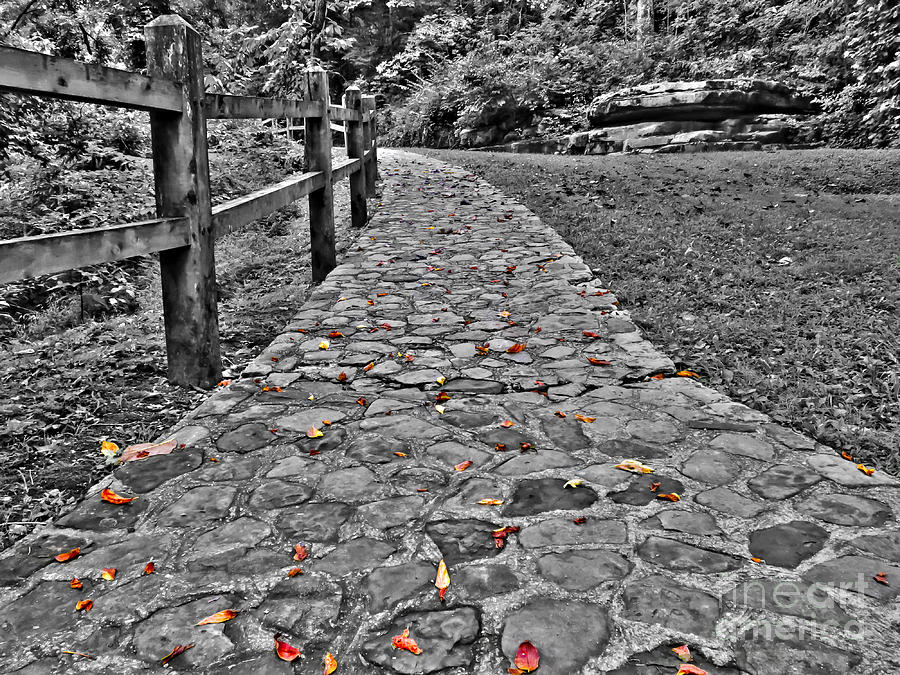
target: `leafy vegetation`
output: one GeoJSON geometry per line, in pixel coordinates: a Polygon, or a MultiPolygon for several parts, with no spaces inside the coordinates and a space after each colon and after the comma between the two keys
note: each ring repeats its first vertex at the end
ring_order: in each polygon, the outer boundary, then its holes
{"type": "Polygon", "coordinates": [[[895,171],[900,152],[825,150],[770,153],[715,153],[702,156],[646,155],[597,158],[428,151],[444,160],[469,168],[527,205],[568,241],[636,319],[648,337],[682,367],[701,374],[706,383],[798,430],[897,475],[900,471],[900,260],[900,234],[897,224],[900,178],[895,171]]]}

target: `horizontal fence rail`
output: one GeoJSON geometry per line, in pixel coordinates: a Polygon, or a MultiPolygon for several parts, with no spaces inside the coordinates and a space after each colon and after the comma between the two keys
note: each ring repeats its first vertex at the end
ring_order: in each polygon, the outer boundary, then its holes
{"type": "Polygon", "coordinates": [[[198,33],[179,16],[160,16],[145,27],[149,76],[8,47],[0,47],[0,91],[87,102],[150,111],[157,217],[153,220],[0,241],[0,284],[158,252],[160,261],[169,380],[176,384],[211,387],[221,379],[214,257],[215,239],[307,196],[309,204],[312,281],[320,283],[336,264],[332,184],[349,177],[352,226],[361,227],[368,221],[366,196],[374,196],[377,158],[374,123],[374,97],[362,95],[357,87],[347,88],[341,105],[331,104],[327,73],[315,67],[306,72],[302,100],[205,93],[202,52],[198,33]],[[286,128],[272,128],[273,133],[303,130],[305,172],[213,207],[210,198],[206,120],[211,119],[271,119],[287,119],[286,128]],[[332,160],[331,132],[344,133],[347,159],[332,160]]]}
{"type": "Polygon", "coordinates": [[[8,47],[0,47],[0,88],[14,92],[138,109],[175,112],[179,113],[183,111],[182,89],[179,84],[164,79],[148,77],[140,74],[8,47]]]}

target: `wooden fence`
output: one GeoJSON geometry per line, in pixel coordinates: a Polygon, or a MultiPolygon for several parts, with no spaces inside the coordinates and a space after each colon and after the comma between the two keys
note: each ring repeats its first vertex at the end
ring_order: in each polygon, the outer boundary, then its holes
{"type": "Polygon", "coordinates": [[[358,87],[345,90],[342,107],[331,104],[326,72],[318,67],[305,72],[303,100],[205,94],[201,42],[198,33],[179,16],[160,16],[145,27],[149,76],[0,46],[0,90],[150,111],[157,219],[147,221],[0,241],[0,284],[159,251],[169,380],[179,385],[214,386],[221,378],[214,254],[215,238],[307,196],[309,204],[312,280],[320,283],[336,264],[332,184],[349,176],[352,224],[359,228],[367,222],[366,197],[374,195],[377,166],[373,96],[362,96],[358,87]],[[304,173],[212,208],[210,199],[206,119],[278,118],[303,118],[305,151],[304,173]],[[347,159],[332,163],[332,126],[345,133],[347,159]]]}

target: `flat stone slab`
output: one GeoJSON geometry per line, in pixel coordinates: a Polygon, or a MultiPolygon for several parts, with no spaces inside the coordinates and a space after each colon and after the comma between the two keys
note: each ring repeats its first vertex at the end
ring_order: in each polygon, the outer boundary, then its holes
{"type": "Polygon", "coordinates": [[[797,567],[802,561],[818,553],[823,547],[829,536],[826,530],[812,523],[801,521],[793,521],[757,530],[750,534],[749,548],[752,556],[763,560],[768,564],[792,569],[797,567]]]}
{"type": "Polygon", "coordinates": [[[364,430],[389,434],[404,439],[436,439],[449,435],[446,430],[419,418],[406,415],[390,415],[392,416],[366,419],[360,422],[360,427],[364,430]]]}
{"type": "Polygon", "coordinates": [[[669,509],[643,521],[642,526],[648,529],[661,529],[703,536],[717,535],[722,533],[714,518],[708,513],[669,509]]]}
{"type": "Polygon", "coordinates": [[[807,515],[815,517],[823,521],[840,525],[870,527],[880,526],[894,517],[891,508],[881,501],[853,495],[833,494],[815,494],[798,504],[798,510],[807,515]]]}
{"type": "Polygon", "coordinates": [[[275,521],[275,527],[291,540],[299,543],[306,540],[332,543],[336,541],[341,527],[354,513],[353,507],[344,503],[310,503],[298,507],[294,507],[284,510],[275,521]]]}
{"type": "Polygon", "coordinates": [[[892,561],[900,563],[900,531],[891,531],[877,534],[864,535],[851,541],[852,545],[864,552],[871,553],[892,561]]]}
{"type": "Polygon", "coordinates": [[[764,461],[772,461],[775,457],[775,450],[771,443],[759,436],[749,434],[723,433],[715,437],[710,444],[710,448],[721,450],[733,454],[764,461]]]}
{"type": "Polygon", "coordinates": [[[550,469],[560,469],[572,467],[581,464],[578,460],[565,453],[552,450],[541,450],[537,452],[525,452],[513,457],[497,467],[493,471],[496,475],[509,476],[515,476],[538,472],[550,469]]]}
{"type": "Polygon", "coordinates": [[[631,581],[626,584],[623,596],[624,605],[623,618],[648,624],[656,624],[680,632],[711,637],[715,632],[715,627],[720,615],[718,599],[714,596],[699,590],[681,586],[663,575],[655,575],[631,581]]]}
{"type": "Polygon", "coordinates": [[[774,500],[782,500],[794,496],[822,480],[818,475],[814,475],[802,466],[785,464],[779,464],[771,467],[750,480],[748,484],[749,489],[765,499],[774,500]]]}
{"type": "Polygon", "coordinates": [[[254,451],[273,443],[276,439],[275,433],[271,431],[268,425],[257,423],[243,424],[237,428],[222,435],[216,442],[217,449],[221,452],[228,452],[245,453],[254,451]]]}
{"type": "Polygon", "coordinates": [[[570,591],[587,591],[607,581],[618,581],[626,577],[631,570],[632,566],[628,559],[620,554],[606,550],[588,549],[546,554],[538,558],[538,569],[543,577],[570,591]]]}
{"type": "Polygon", "coordinates": [[[766,510],[767,506],[766,502],[758,502],[737,493],[727,487],[720,487],[698,494],[695,498],[696,502],[713,509],[728,514],[745,518],[753,518],[766,510]]]}
{"type": "Polygon", "coordinates": [[[358,510],[359,514],[370,526],[382,529],[402,526],[422,516],[422,509],[425,499],[419,495],[408,495],[385,499],[360,506],[358,510]]]}
{"type": "Polygon", "coordinates": [[[433,673],[452,668],[469,667],[474,658],[473,644],[480,630],[480,619],[478,610],[470,606],[441,611],[413,612],[400,616],[391,623],[388,630],[374,634],[362,647],[362,655],[369,663],[380,666],[392,673],[413,674],[433,673]],[[423,652],[417,655],[405,650],[395,650],[391,644],[392,637],[400,635],[406,628],[423,652]]]}
{"type": "Polygon", "coordinates": [[[251,493],[248,505],[253,511],[279,509],[299,504],[308,500],[313,495],[313,489],[305,485],[278,480],[272,480],[264,483],[251,493]]]}
{"type": "Polygon", "coordinates": [[[198,527],[206,523],[222,519],[226,516],[237,492],[235,488],[218,486],[205,486],[194,488],[188,491],[167,509],[161,513],[157,520],[158,525],[172,527],[198,527]]]}
{"type": "MultiPolygon", "coordinates": [[[[643,506],[658,500],[657,495],[674,493],[684,495],[684,484],[678,480],[654,473],[635,476],[624,490],[612,493],[608,496],[614,503],[636,506],[643,506]],[[652,487],[658,483],[655,491],[652,487]]],[[[626,474],[617,468],[621,473],[626,474]]]]}
{"type": "Polygon", "coordinates": [[[150,492],[170,479],[196,469],[202,462],[202,454],[196,451],[183,450],[164,455],[153,455],[142,460],[126,462],[116,470],[115,477],[130,488],[133,493],[144,494],[150,492]]]}
{"type": "Polygon", "coordinates": [[[769,636],[763,633],[764,629],[748,632],[736,651],[736,663],[746,672],[751,672],[760,675],[782,675],[786,673],[815,673],[823,675],[844,675],[855,671],[861,660],[859,655],[849,651],[828,646],[798,631],[779,626],[780,631],[769,636]]]}
{"type": "Polygon", "coordinates": [[[503,665],[512,665],[518,648],[522,642],[529,641],[537,648],[540,655],[540,671],[545,675],[570,675],[577,672],[592,658],[602,653],[612,635],[607,611],[599,605],[573,600],[568,601],[539,596],[529,600],[524,606],[511,612],[504,623],[501,636],[501,652],[506,661],[503,665]],[[572,635],[578,635],[580,639],[572,640],[572,635]]]}
{"type": "Polygon", "coordinates": [[[379,566],[385,560],[395,552],[395,547],[385,542],[366,537],[362,537],[340,544],[323,558],[316,561],[315,566],[316,571],[323,572],[336,576],[342,576],[352,572],[367,571],[379,566]]]}
{"type": "Polygon", "coordinates": [[[452,597],[464,601],[475,601],[497,596],[515,591],[520,588],[520,582],[518,578],[510,568],[504,565],[492,564],[488,565],[470,565],[454,571],[451,580],[451,588],[449,592],[452,597]]]}
{"type": "Polygon", "coordinates": [[[507,516],[523,516],[556,510],[581,510],[593,504],[598,498],[597,494],[591,488],[582,486],[575,488],[564,488],[566,481],[552,478],[522,480],[516,488],[513,496],[503,509],[503,514],[507,516]]]}
{"type": "Polygon", "coordinates": [[[851,555],[846,555],[816,565],[805,572],[802,577],[810,582],[826,584],[884,601],[893,600],[900,592],[900,567],[870,557],[851,555]],[[884,571],[887,584],[878,583],[874,577],[884,571]]]}
{"type": "Polygon", "coordinates": [[[855,462],[848,461],[837,455],[819,454],[808,459],[807,464],[824,477],[846,487],[855,487],[900,486],[900,481],[893,477],[881,471],[876,471],[869,476],[858,469],[855,462]]]}
{"type": "Polygon", "coordinates": [[[738,568],[742,565],[742,561],[729,555],[701,548],[672,539],[650,535],[637,549],[638,555],[645,560],[675,571],[683,571],[702,574],[708,574],[733,570],[738,568]]]}
{"type": "Polygon", "coordinates": [[[723,600],[735,605],[795,616],[825,624],[843,625],[853,620],[820,585],[807,583],[801,580],[778,580],[756,579],[738,585],[723,596],[723,600]]]}
{"type": "Polygon", "coordinates": [[[692,454],[681,467],[681,473],[693,479],[713,485],[729,484],[737,477],[740,472],[738,465],[724,452],[712,450],[701,450],[692,454]]]}
{"type": "Polygon", "coordinates": [[[591,517],[586,519],[584,523],[576,523],[570,518],[549,519],[526,527],[518,534],[519,541],[525,548],[536,548],[546,546],[569,546],[587,544],[624,544],[627,536],[625,524],[618,520],[605,520],[591,517]]]}
{"type": "MultiPolygon", "coordinates": [[[[367,596],[367,607],[370,613],[377,613],[396,606],[400,602],[414,597],[433,587],[436,571],[436,566],[422,561],[414,561],[394,566],[380,568],[373,571],[361,584],[362,592],[367,596]]],[[[453,584],[457,583],[454,577],[453,584]]]]}
{"type": "Polygon", "coordinates": [[[500,527],[489,522],[475,519],[464,519],[460,520],[447,520],[428,523],[425,527],[425,531],[434,542],[448,565],[494,557],[500,553],[494,542],[492,531],[500,527]]]}

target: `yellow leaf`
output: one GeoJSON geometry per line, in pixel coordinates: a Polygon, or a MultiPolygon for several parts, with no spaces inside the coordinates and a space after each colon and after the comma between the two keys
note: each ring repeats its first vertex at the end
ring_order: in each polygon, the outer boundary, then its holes
{"type": "Polygon", "coordinates": [[[337,669],[338,665],[336,658],[329,652],[324,656],[324,675],[331,675],[337,669]]]}
{"type": "Polygon", "coordinates": [[[312,438],[318,438],[324,436],[323,432],[314,426],[313,426],[308,429],[306,433],[307,437],[312,438]]]}
{"type": "Polygon", "coordinates": [[[444,406],[439,404],[435,404],[434,408],[438,413],[443,414],[444,414],[445,410],[446,410],[444,406]]]}
{"type": "Polygon", "coordinates": [[[564,488],[575,488],[583,484],[584,480],[579,478],[575,478],[568,481],[564,484],[564,488]]]}
{"type": "Polygon", "coordinates": [[[498,499],[494,498],[486,498],[478,501],[477,503],[480,505],[490,505],[497,506],[503,504],[503,500],[498,499]]]}
{"type": "Polygon", "coordinates": [[[645,474],[652,473],[653,469],[634,459],[625,459],[614,467],[618,469],[635,473],[645,474]]]}
{"type": "Polygon", "coordinates": [[[436,382],[440,385],[442,385],[446,382],[446,378],[443,376],[439,376],[441,377],[436,378],[436,382]]]}
{"type": "Polygon", "coordinates": [[[118,446],[114,443],[105,440],[101,442],[101,453],[108,457],[113,457],[118,454],[120,450],[118,446]]]}
{"type": "Polygon", "coordinates": [[[328,349],[330,345],[328,341],[327,340],[323,340],[319,343],[318,348],[322,350],[326,350],[328,349]]]}
{"type": "Polygon", "coordinates": [[[443,601],[446,590],[450,585],[450,577],[444,560],[442,559],[439,564],[434,584],[440,591],[439,597],[441,601],[443,601]]]}

